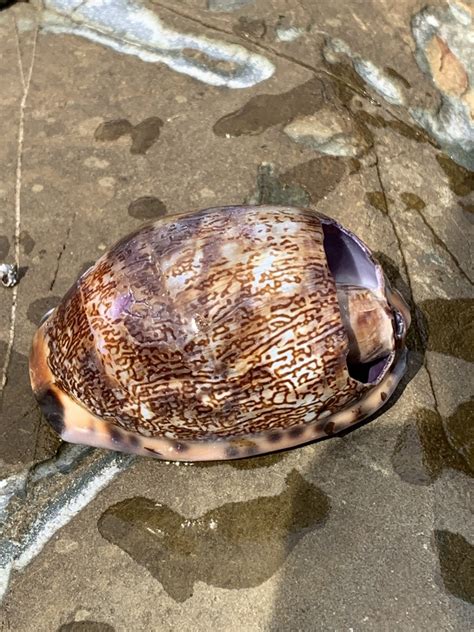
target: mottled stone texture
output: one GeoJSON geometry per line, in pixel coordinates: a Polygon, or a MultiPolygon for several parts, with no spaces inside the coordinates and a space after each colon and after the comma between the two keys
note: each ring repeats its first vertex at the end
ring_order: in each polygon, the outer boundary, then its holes
{"type": "Polygon", "coordinates": [[[5,630],[44,632],[55,630],[232,630],[286,632],[297,630],[468,630],[472,614],[472,518],[466,501],[472,474],[472,256],[469,241],[474,205],[472,163],[472,6],[460,0],[381,2],[321,2],[277,0],[259,3],[188,1],[148,4],[166,28],[180,35],[180,62],[153,63],[81,35],[36,31],[40,3],[11,5],[0,12],[0,263],[14,263],[17,242],[22,279],[16,288],[0,288],[0,371],[5,367],[6,384],[0,396],[0,503],[5,541],[0,545],[0,565],[13,569],[0,620],[5,630]],[[392,282],[412,304],[409,372],[393,405],[374,421],[346,435],[270,458],[204,467],[176,467],[141,458],[92,499],[117,471],[131,465],[99,451],[65,450],[42,420],[29,389],[27,360],[32,334],[43,314],[112,243],[147,220],[170,212],[247,202],[307,205],[336,218],[361,237],[378,256],[392,282]],[[249,53],[248,62],[224,57],[230,50],[249,53]],[[234,77],[244,76],[248,88],[227,87],[234,77]],[[10,346],[12,299],[15,303],[14,339],[10,346]],[[221,86],[205,83],[210,76],[224,78],[221,86]],[[194,76],[180,72],[179,63],[193,68],[194,76]],[[212,39],[221,58],[209,54],[212,39]],[[26,99],[18,62],[22,58],[26,99]],[[262,82],[260,68],[273,74],[262,82]],[[166,573],[155,560],[166,559],[166,573]],[[28,84],[31,57],[36,61],[28,84]]]}

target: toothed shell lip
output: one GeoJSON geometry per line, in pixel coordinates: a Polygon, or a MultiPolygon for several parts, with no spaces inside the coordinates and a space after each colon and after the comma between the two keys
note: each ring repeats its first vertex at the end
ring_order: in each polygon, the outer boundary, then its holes
{"type": "Polygon", "coordinates": [[[323,223],[335,226],[344,234],[357,244],[370,260],[374,266],[375,271],[377,278],[377,284],[379,289],[384,292],[388,303],[393,311],[394,319],[394,330],[396,345],[397,348],[401,348],[405,340],[407,332],[411,323],[411,314],[407,303],[399,291],[392,288],[390,283],[387,278],[382,267],[373,255],[369,247],[354,233],[332,218],[321,213],[317,213],[323,223]]]}
{"type": "Polygon", "coordinates": [[[389,282],[385,281],[385,291],[388,303],[394,312],[395,324],[395,335],[397,343],[397,346],[401,346],[405,340],[407,332],[411,324],[411,314],[407,303],[399,292],[391,288],[389,282]]]}

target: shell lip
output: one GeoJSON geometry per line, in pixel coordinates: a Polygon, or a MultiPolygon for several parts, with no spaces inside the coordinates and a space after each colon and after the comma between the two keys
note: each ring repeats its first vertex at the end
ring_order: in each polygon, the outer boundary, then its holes
{"type": "Polygon", "coordinates": [[[53,376],[47,362],[48,349],[44,333],[44,324],[36,330],[33,340],[30,353],[29,362],[29,371],[31,386],[33,391],[36,396],[46,390],[54,381],[53,376]]]}
{"type": "Polygon", "coordinates": [[[57,308],[53,307],[46,312],[44,314],[41,318],[40,321],[40,326],[41,326],[48,320],[55,310],[57,308]]]}
{"type": "Polygon", "coordinates": [[[389,282],[385,279],[385,290],[388,302],[393,311],[394,319],[394,333],[397,348],[403,346],[406,336],[406,335],[411,323],[411,314],[407,303],[399,292],[391,288],[389,282]]]}

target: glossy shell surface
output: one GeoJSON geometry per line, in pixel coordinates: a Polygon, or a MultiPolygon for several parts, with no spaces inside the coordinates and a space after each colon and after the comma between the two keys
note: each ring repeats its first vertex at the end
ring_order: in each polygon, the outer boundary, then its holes
{"type": "Polygon", "coordinates": [[[363,243],[333,220],[310,210],[279,207],[225,207],[171,217],[146,226],[120,241],[77,281],[36,333],[30,361],[31,384],[47,418],[65,440],[171,459],[196,460],[235,458],[281,449],[335,433],[375,412],[391,394],[404,371],[405,359],[403,340],[410,317],[401,297],[386,286],[382,270],[363,243]],[[371,289],[386,305],[394,326],[393,348],[378,366],[373,379],[362,381],[351,376],[347,367],[348,336],[342,321],[335,279],[371,289]]]}

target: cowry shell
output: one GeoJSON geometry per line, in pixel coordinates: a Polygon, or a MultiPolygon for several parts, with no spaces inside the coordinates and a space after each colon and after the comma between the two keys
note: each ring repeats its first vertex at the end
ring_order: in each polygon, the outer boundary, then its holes
{"type": "Polygon", "coordinates": [[[355,235],[330,218],[308,209],[259,206],[214,208],[159,220],[122,239],[76,282],[35,334],[30,361],[31,384],[45,415],[64,440],[175,460],[211,460],[236,458],[287,448],[336,433],[374,413],[390,396],[405,371],[404,337],[411,318],[402,297],[388,286],[382,270],[367,247],[355,235]]]}

